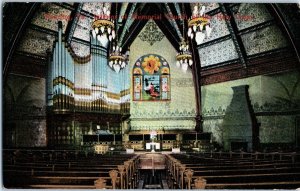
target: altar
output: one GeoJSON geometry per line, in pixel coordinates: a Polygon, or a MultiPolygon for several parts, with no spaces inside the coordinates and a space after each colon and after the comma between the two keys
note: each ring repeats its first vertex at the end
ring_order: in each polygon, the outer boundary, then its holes
{"type": "Polygon", "coordinates": [[[146,150],[151,150],[149,149],[154,150],[160,150],[160,143],[150,142],[151,143],[146,143],[146,150]]]}

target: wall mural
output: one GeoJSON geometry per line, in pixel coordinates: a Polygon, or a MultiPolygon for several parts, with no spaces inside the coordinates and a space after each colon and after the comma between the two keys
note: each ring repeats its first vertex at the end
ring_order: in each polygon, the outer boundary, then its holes
{"type": "Polygon", "coordinates": [[[154,54],[148,54],[139,58],[136,62],[133,68],[133,101],[149,101],[166,100],[170,100],[170,70],[169,65],[166,60],[162,57],[158,55],[154,54]]]}

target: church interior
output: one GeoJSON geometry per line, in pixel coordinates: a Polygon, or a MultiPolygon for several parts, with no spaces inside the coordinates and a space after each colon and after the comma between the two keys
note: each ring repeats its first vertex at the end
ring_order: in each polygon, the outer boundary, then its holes
{"type": "Polygon", "coordinates": [[[300,3],[224,3],[116,2],[4,2],[2,6],[2,71],[2,175],[2,187],[9,188],[51,189],[271,189],[295,189],[300,187],[300,3]]]}

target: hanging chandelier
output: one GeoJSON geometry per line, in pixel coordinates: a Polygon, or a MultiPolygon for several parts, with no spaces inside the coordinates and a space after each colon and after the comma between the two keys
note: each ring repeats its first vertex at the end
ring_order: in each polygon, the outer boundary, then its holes
{"type": "Polygon", "coordinates": [[[192,40],[195,36],[195,38],[197,45],[201,44],[204,40],[206,37],[210,37],[210,36],[212,29],[210,25],[210,21],[208,17],[204,14],[205,12],[205,7],[204,5],[200,7],[199,3],[194,6],[193,12],[191,18],[188,22],[188,28],[189,26],[188,33],[188,38],[189,36],[192,40]]]}
{"type": "Polygon", "coordinates": [[[98,8],[97,13],[98,15],[95,16],[95,19],[92,24],[92,34],[93,38],[98,38],[96,39],[104,45],[107,44],[108,39],[110,41],[111,41],[116,38],[115,37],[114,22],[111,18],[110,11],[108,6],[104,5],[104,2],[103,5],[99,10],[98,8]]]}
{"type": "Polygon", "coordinates": [[[191,52],[190,52],[188,43],[183,39],[182,40],[179,48],[180,52],[176,55],[176,65],[177,67],[182,69],[183,71],[187,71],[188,67],[189,65],[190,67],[193,63],[193,60],[191,52]]]}
{"type": "Polygon", "coordinates": [[[121,53],[122,49],[120,46],[116,45],[115,44],[112,48],[112,52],[110,54],[109,58],[109,62],[108,62],[110,67],[117,73],[119,73],[120,69],[122,69],[126,67],[127,66],[128,58],[128,50],[126,55],[125,55],[121,53]]]}
{"type": "MultiPolygon", "coordinates": [[[[185,39],[185,24],[183,21],[183,34],[179,48],[179,52],[176,56],[176,65],[177,67],[182,69],[185,73],[187,71],[188,67],[189,65],[190,67],[193,63],[193,58],[191,52],[190,52],[188,43],[185,39]]],[[[184,8],[183,9],[184,11],[184,8]]]]}
{"type": "MultiPolygon", "coordinates": [[[[122,47],[118,45],[118,35],[116,35],[116,37],[114,45],[113,44],[111,52],[109,56],[109,61],[108,63],[110,67],[111,68],[117,73],[119,73],[119,71],[127,66],[128,60],[129,51],[126,52],[126,55],[122,54],[122,47]]],[[[118,12],[117,9],[117,3],[116,5],[116,19],[117,17],[118,12]]],[[[116,31],[118,31],[118,25],[116,25],[116,31]]]]}

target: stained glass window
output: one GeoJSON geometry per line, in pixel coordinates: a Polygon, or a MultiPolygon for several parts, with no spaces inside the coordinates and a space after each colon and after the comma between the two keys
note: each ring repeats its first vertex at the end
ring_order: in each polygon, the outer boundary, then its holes
{"type": "Polygon", "coordinates": [[[133,70],[133,101],[151,101],[166,100],[170,100],[170,70],[169,65],[166,60],[162,57],[158,55],[154,54],[150,54],[142,56],[138,59],[134,65],[133,70]]]}

